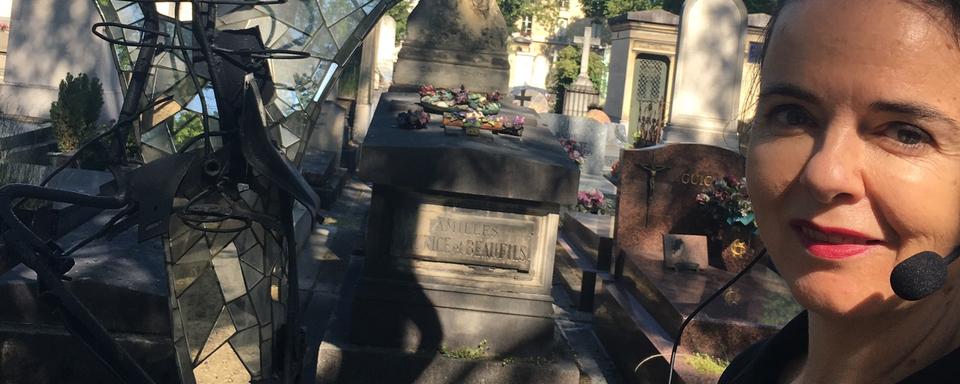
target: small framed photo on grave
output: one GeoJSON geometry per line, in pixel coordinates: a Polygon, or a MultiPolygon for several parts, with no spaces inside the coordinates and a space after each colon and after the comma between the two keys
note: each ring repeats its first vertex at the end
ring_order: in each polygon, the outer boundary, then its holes
{"type": "Polygon", "coordinates": [[[707,237],[703,235],[662,234],[663,244],[664,268],[677,270],[698,271],[708,265],[708,254],[707,237]]]}

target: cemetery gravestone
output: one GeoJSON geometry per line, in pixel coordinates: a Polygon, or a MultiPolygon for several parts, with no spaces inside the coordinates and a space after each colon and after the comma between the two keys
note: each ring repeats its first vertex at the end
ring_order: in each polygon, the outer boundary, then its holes
{"type": "Polygon", "coordinates": [[[394,74],[394,90],[414,91],[422,84],[430,84],[441,87],[455,87],[462,84],[470,91],[491,92],[497,90],[502,92],[508,89],[509,69],[506,41],[509,36],[503,17],[495,0],[460,1],[456,0],[421,0],[408,17],[407,37],[400,51],[394,74]]]}
{"type": "Polygon", "coordinates": [[[658,260],[662,252],[661,235],[667,233],[710,235],[710,223],[713,219],[700,210],[696,197],[704,188],[727,176],[738,178],[743,176],[745,159],[739,154],[722,148],[697,144],[666,144],[637,150],[623,150],[621,157],[621,181],[618,200],[617,241],[619,249],[627,253],[629,257],[644,257],[658,260]]]}
{"type": "Polygon", "coordinates": [[[582,172],[591,175],[601,175],[604,169],[607,144],[607,134],[609,130],[607,124],[601,123],[588,117],[570,116],[548,113],[542,113],[539,118],[540,124],[548,127],[558,137],[571,139],[577,141],[582,148],[584,157],[582,172]]]}
{"type": "MultiPolygon", "coordinates": [[[[737,153],[718,147],[696,144],[665,144],[637,150],[623,150],[621,160],[621,183],[619,188],[614,247],[615,269],[620,281],[669,334],[675,335],[681,322],[696,306],[733,276],[733,272],[718,269],[719,261],[715,260],[697,272],[672,270],[664,267],[664,234],[714,235],[709,215],[699,209],[695,196],[705,187],[726,176],[739,177],[743,176],[744,158],[737,153]]],[[[782,280],[765,268],[758,267],[719,300],[709,306],[691,325],[684,334],[684,344],[715,356],[728,359],[762,337],[771,334],[799,311],[782,280]]]]}
{"type": "Polygon", "coordinates": [[[669,143],[695,143],[707,144],[738,150],[737,123],[745,40],[747,28],[747,10],[741,0],[696,0],[686,2],[681,16],[675,79],[669,124],[663,134],[663,141],[669,143]]]}

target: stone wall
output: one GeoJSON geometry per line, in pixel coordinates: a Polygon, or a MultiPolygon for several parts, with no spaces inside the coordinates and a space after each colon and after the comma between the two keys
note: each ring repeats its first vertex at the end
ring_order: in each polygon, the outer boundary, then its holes
{"type": "Polygon", "coordinates": [[[4,79],[0,86],[0,110],[7,114],[35,117],[48,117],[50,105],[57,97],[59,82],[69,73],[85,73],[100,78],[104,91],[104,107],[101,118],[104,122],[116,118],[123,98],[119,80],[108,44],[92,34],[91,25],[101,19],[93,2],[86,0],[14,0],[11,18],[11,27],[4,79]]]}

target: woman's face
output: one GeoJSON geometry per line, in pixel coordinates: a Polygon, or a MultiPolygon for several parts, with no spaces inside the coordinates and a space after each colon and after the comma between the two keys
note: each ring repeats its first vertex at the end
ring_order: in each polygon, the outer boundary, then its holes
{"type": "Polygon", "coordinates": [[[951,23],[940,12],[899,0],[799,0],[788,5],[780,15],[764,61],[761,79],[761,94],[747,162],[749,188],[761,233],[775,263],[801,305],[822,315],[853,316],[875,314],[907,303],[895,298],[889,283],[890,272],[897,263],[925,249],[945,254],[960,243],[960,56],[951,23]]]}

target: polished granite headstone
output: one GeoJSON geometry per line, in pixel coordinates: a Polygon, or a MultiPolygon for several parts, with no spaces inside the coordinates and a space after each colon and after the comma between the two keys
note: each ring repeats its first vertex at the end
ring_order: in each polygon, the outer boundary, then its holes
{"type": "Polygon", "coordinates": [[[641,256],[655,259],[662,258],[662,234],[686,234],[711,235],[713,219],[698,206],[696,195],[715,182],[726,177],[741,178],[744,174],[744,157],[732,151],[714,146],[694,144],[666,144],[640,149],[622,151],[621,157],[616,236],[618,254],[622,250],[628,259],[641,256]]]}
{"type": "MultiPolygon", "coordinates": [[[[667,144],[636,150],[623,150],[621,160],[621,181],[619,189],[614,246],[615,278],[605,282],[599,295],[601,323],[625,327],[618,338],[635,338],[635,342],[656,346],[655,350],[668,356],[673,340],[682,322],[695,308],[735,275],[734,271],[724,270],[714,263],[695,271],[665,269],[663,259],[663,234],[711,235],[707,216],[697,208],[696,195],[706,186],[725,176],[739,177],[743,175],[743,158],[739,154],[722,148],[696,144],[667,144]],[[617,316],[633,317],[632,324],[617,320],[617,316]],[[642,309],[629,307],[634,300],[642,309]],[[639,320],[645,316],[651,320],[646,322],[639,320]]],[[[800,311],[782,279],[761,263],[699,314],[686,330],[682,342],[681,353],[705,353],[728,361],[749,345],[773,333],[800,311]]]]}
{"type": "MultiPolygon", "coordinates": [[[[456,382],[466,369],[491,382],[522,379],[508,372],[526,372],[531,376],[523,382],[577,382],[579,374],[555,334],[551,290],[560,206],[576,203],[578,170],[548,129],[529,125],[520,138],[482,131],[480,136],[466,136],[460,128],[442,128],[436,115],[425,130],[406,130],[396,127],[396,114],[416,107],[416,94],[384,93],[362,148],[358,176],[374,185],[367,228],[364,271],[349,310],[342,314],[350,319],[346,329],[331,328],[320,351],[317,374],[326,382],[393,379],[405,382],[429,382],[448,372],[444,381],[456,382]],[[482,351],[482,362],[463,361],[451,364],[450,356],[466,349],[482,351]],[[484,365],[488,359],[548,362],[540,365],[519,364],[497,367],[484,365]],[[352,370],[364,358],[371,372],[382,367],[385,377],[352,370]]],[[[527,112],[507,106],[502,115],[521,114],[527,112]]]]}

